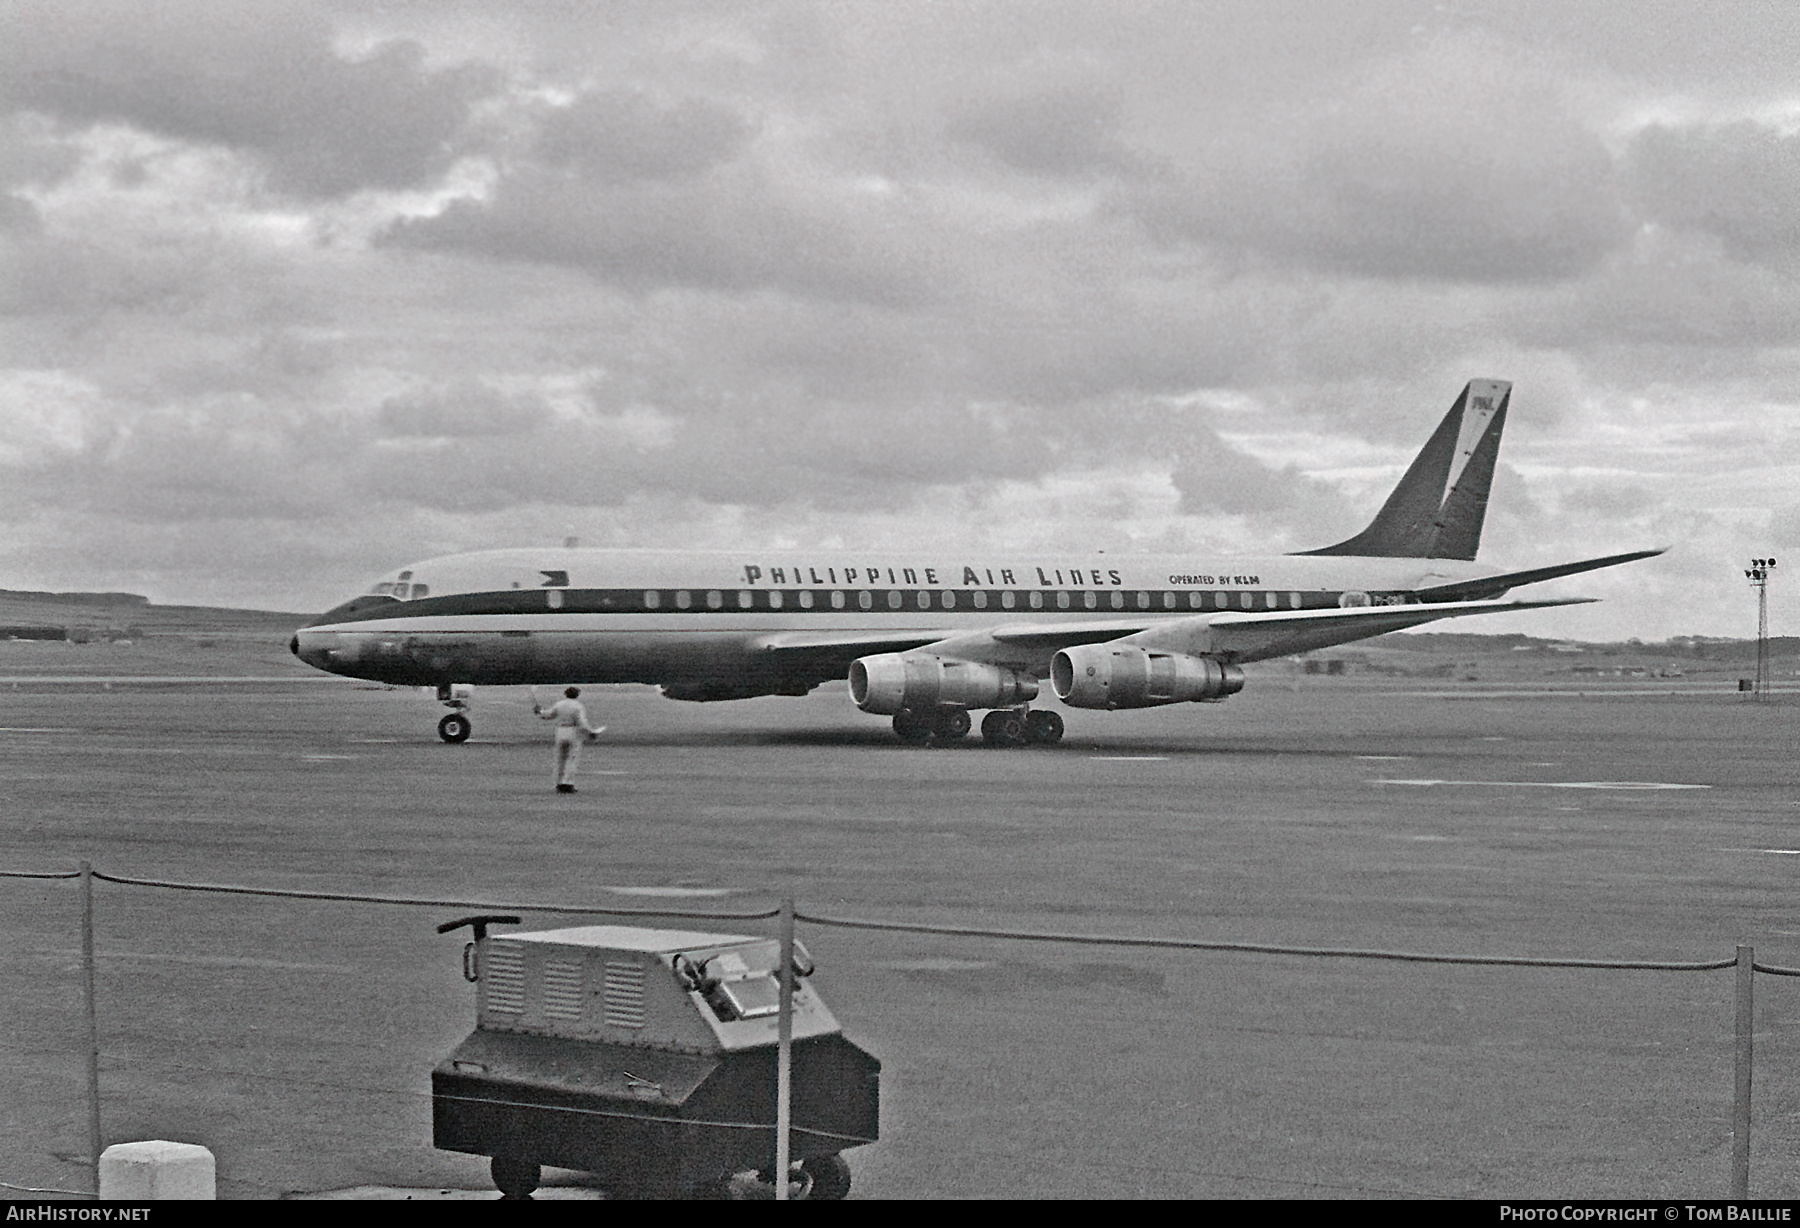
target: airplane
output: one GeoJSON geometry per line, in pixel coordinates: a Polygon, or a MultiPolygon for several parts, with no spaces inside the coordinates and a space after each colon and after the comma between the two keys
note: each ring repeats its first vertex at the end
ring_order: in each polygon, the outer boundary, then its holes
{"type": "Polygon", "coordinates": [[[986,711],[980,734],[992,746],[1053,745],[1065,730],[1057,711],[1031,707],[1045,680],[1064,706],[1111,711],[1226,699],[1244,687],[1242,664],[1324,648],[1438,620],[1577,604],[1588,599],[1500,600],[1513,588],[1658,555],[1654,548],[1507,573],[1474,563],[1512,386],[1503,380],[1471,380],[1366,529],[1332,546],[1280,556],[1222,557],[1201,549],[1172,556],[954,550],[905,555],[883,550],[761,548],[736,553],[579,549],[500,549],[444,556],[405,566],[297,631],[289,648],[321,671],[392,684],[432,687],[450,711],[437,726],[443,741],[459,744],[470,736],[469,703],[474,685],[650,682],[671,699],[700,702],[807,693],[828,680],[846,679],[858,709],[887,717],[905,742],[953,744],[971,732],[971,711],[986,711]]]}

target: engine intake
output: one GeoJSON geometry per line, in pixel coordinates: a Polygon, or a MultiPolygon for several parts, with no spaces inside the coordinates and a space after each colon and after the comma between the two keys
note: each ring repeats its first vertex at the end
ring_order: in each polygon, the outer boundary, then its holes
{"type": "Polygon", "coordinates": [[[976,709],[1014,706],[1035,699],[1039,690],[1037,680],[1011,668],[914,652],[883,654],[856,659],[850,666],[849,681],[852,698],[862,711],[877,714],[893,714],[904,710],[925,711],[944,706],[976,709]]]}
{"type": "Polygon", "coordinates": [[[1058,698],[1072,707],[1090,709],[1140,708],[1181,702],[1218,700],[1241,690],[1245,680],[1240,668],[1208,658],[1149,651],[1132,645],[1103,643],[1072,647],[1056,653],[1051,664],[1051,685],[1058,698]]]}

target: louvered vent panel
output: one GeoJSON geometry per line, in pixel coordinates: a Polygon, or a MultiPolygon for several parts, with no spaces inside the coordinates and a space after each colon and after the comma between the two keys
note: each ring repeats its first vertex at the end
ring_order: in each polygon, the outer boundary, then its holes
{"type": "Polygon", "coordinates": [[[606,962],[604,972],[604,991],[603,996],[604,1022],[612,1027],[639,1028],[645,1026],[644,968],[636,963],[606,962]]]}
{"type": "Polygon", "coordinates": [[[484,954],[480,969],[487,1009],[495,1012],[517,1014],[522,1012],[524,1000],[524,950],[516,944],[490,942],[484,954]]]}
{"type": "Polygon", "coordinates": [[[577,1021],[582,1017],[584,982],[584,961],[579,957],[556,957],[546,960],[543,973],[544,996],[544,1014],[548,1018],[566,1021],[577,1021]]]}

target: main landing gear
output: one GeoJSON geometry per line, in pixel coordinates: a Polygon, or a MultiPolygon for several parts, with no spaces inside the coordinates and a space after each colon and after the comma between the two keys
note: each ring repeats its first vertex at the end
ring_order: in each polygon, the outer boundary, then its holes
{"type": "Polygon", "coordinates": [[[442,684],[437,689],[437,696],[439,701],[453,710],[441,719],[437,727],[440,738],[448,744],[459,744],[468,740],[472,732],[472,723],[466,712],[473,688],[468,684],[442,684]]]}
{"type": "MultiPolygon", "coordinates": [[[[996,709],[986,714],[981,723],[982,738],[988,745],[999,747],[1018,747],[1030,744],[1052,745],[1061,740],[1065,726],[1060,715],[1052,711],[1017,709],[996,709]]],[[[971,728],[971,718],[966,710],[958,708],[941,708],[933,711],[904,710],[893,717],[894,732],[904,741],[920,745],[931,742],[944,746],[965,739],[971,728]]]]}

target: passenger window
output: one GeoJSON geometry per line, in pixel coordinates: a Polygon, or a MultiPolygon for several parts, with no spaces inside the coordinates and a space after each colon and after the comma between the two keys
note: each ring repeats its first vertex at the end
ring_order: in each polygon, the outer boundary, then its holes
{"type": "Polygon", "coordinates": [[[1169,610],[1175,609],[1176,605],[1176,594],[1173,592],[1164,592],[1162,595],[1162,604],[1164,609],[1169,610]]]}
{"type": "Polygon", "coordinates": [[[685,610],[691,608],[692,602],[691,592],[687,590],[679,590],[676,594],[676,605],[678,609],[685,610]]]}
{"type": "Polygon", "coordinates": [[[812,591],[808,590],[801,590],[798,595],[798,603],[802,609],[812,609],[814,605],[814,595],[812,591]]]}
{"type": "Polygon", "coordinates": [[[1197,610],[1203,608],[1204,594],[1197,591],[1189,592],[1189,605],[1190,609],[1197,610]]]}
{"type": "Polygon", "coordinates": [[[1136,599],[1138,609],[1142,610],[1150,608],[1150,595],[1146,592],[1138,592],[1136,599]]]}
{"type": "Polygon", "coordinates": [[[1010,590],[1006,590],[1001,593],[1001,604],[1004,609],[1010,610],[1015,608],[1016,604],[1016,595],[1010,590]]]}
{"type": "Polygon", "coordinates": [[[783,592],[780,590],[771,590],[768,594],[768,607],[771,609],[781,609],[783,606],[783,592]]]}
{"type": "Polygon", "coordinates": [[[1240,593],[1240,607],[1245,610],[1249,610],[1253,609],[1254,601],[1254,594],[1249,591],[1244,591],[1240,593]]]}
{"type": "Polygon", "coordinates": [[[1066,609],[1070,608],[1071,600],[1069,592],[1063,590],[1056,593],[1056,601],[1058,609],[1066,609]]]}
{"type": "Polygon", "coordinates": [[[648,610],[654,610],[659,608],[661,603],[660,593],[656,590],[646,590],[643,595],[643,599],[644,607],[648,610]]]}
{"type": "Polygon", "coordinates": [[[562,609],[564,596],[563,590],[559,589],[548,589],[546,593],[547,604],[550,609],[562,609]]]}
{"type": "Polygon", "coordinates": [[[832,591],[830,599],[831,604],[834,609],[844,609],[846,604],[845,595],[842,591],[832,591]]]}
{"type": "Polygon", "coordinates": [[[1298,592],[1291,592],[1288,594],[1289,608],[1297,610],[1302,607],[1302,595],[1298,592]]]}
{"type": "Polygon", "coordinates": [[[890,609],[897,609],[901,608],[904,599],[902,593],[897,590],[888,591],[887,598],[887,603],[890,609]]]}
{"type": "Polygon", "coordinates": [[[717,590],[709,590],[706,595],[706,603],[708,608],[712,610],[720,610],[723,606],[723,595],[721,591],[717,590]]]}
{"type": "Polygon", "coordinates": [[[754,594],[752,590],[740,590],[737,595],[737,603],[740,609],[748,610],[753,608],[754,594]]]}
{"type": "Polygon", "coordinates": [[[1113,609],[1122,609],[1126,603],[1123,592],[1113,591],[1110,595],[1110,603],[1113,609]]]}
{"type": "Polygon", "coordinates": [[[982,590],[976,590],[972,596],[972,601],[976,609],[983,609],[987,608],[989,601],[987,592],[982,590]]]}
{"type": "Polygon", "coordinates": [[[1097,594],[1090,590],[1083,592],[1083,601],[1085,608],[1091,610],[1096,608],[1098,603],[1097,594]]]}
{"type": "Polygon", "coordinates": [[[945,590],[941,596],[941,604],[943,609],[954,609],[956,602],[956,596],[954,591],[945,590]]]}
{"type": "Polygon", "coordinates": [[[1276,593],[1271,591],[1264,594],[1265,608],[1272,610],[1278,608],[1278,598],[1276,593]]]}
{"type": "Polygon", "coordinates": [[[858,604],[861,609],[866,610],[872,609],[873,605],[873,596],[871,592],[865,590],[858,592],[858,604]]]}

